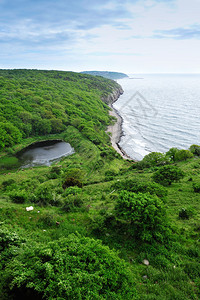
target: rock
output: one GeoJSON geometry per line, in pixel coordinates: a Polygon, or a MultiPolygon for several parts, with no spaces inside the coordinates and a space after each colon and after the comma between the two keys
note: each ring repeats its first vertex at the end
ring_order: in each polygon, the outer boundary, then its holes
{"type": "Polygon", "coordinates": [[[143,260],[143,264],[144,264],[148,266],[149,265],[149,261],[145,259],[143,260]]]}
{"type": "Polygon", "coordinates": [[[34,209],[33,206],[29,206],[31,207],[26,207],[26,211],[32,211],[34,209]]]}

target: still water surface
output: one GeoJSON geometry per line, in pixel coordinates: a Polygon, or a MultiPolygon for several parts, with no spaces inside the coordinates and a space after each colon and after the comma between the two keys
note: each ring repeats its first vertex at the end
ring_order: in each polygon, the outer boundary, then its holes
{"type": "Polygon", "coordinates": [[[65,157],[74,153],[74,149],[72,148],[70,144],[62,141],[47,141],[44,145],[44,143],[38,143],[28,148],[19,155],[18,157],[22,167],[25,168],[35,166],[39,166],[44,165],[48,166],[64,157],[65,157]]]}

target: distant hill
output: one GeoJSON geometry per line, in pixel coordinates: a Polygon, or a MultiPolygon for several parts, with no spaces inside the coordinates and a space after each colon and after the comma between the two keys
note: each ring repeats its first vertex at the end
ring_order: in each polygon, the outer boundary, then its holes
{"type": "Polygon", "coordinates": [[[101,76],[106,78],[115,80],[117,79],[121,79],[129,76],[124,73],[115,72],[103,71],[82,71],[84,72],[80,72],[83,73],[96,76],[101,76]]]}

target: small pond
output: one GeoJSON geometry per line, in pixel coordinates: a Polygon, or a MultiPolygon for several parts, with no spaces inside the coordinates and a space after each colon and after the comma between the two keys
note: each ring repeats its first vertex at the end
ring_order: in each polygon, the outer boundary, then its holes
{"type": "Polygon", "coordinates": [[[21,167],[25,168],[44,165],[49,166],[54,162],[58,161],[62,158],[72,154],[74,153],[74,150],[69,143],[67,143],[61,140],[53,140],[49,141],[44,141],[35,143],[29,146],[18,153],[17,156],[21,165],[21,167]]]}

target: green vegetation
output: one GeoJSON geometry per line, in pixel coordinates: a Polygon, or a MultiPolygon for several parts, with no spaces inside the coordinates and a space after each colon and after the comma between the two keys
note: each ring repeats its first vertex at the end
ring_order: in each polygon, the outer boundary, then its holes
{"type": "Polygon", "coordinates": [[[108,137],[105,133],[106,126],[111,121],[107,113],[108,107],[99,98],[107,96],[119,87],[116,82],[102,78],[94,78],[88,75],[69,72],[48,71],[26,70],[0,70],[0,132],[0,149],[18,144],[25,138],[50,134],[57,134],[65,131],[68,125],[72,125],[80,131],[90,140],[96,144],[100,144],[108,141],[108,137]]]}
{"type": "Polygon", "coordinates": [[[123,73],[116,72],[102,71],[83,71],[85,72],[80,72],[82,73],[91,75],[96,76],[101,76],[106,78],[115,80],[125,78],[129,76],[123,73]]]}
{"type": "Polygon", "coordinates": [[[99,99],[118,87],[111,81],[103,78],[67,72],[24,70],[0,71],[2,87],[0,97],[1,111],[1,123],[11,122],[16,129],[17,136],[6,130],[4,142],[8,137],[10,144],[1,143],[0,164],[0,299],[4,300],[25,299],[139,299],[170,300],[199,299],[200,295],[200,221],[200,203],[199,199],[200,185],[200,160],[197,145],[192,145],[189,152],[172,148],[165,154],[151,153],[138,163],[122,159],[110,145],[109,139],[105,132],[106,125],[113,121],[108,114],[109,108],[99,99]],[[45,166],[23,169],[18,168],[18,162],[13,155],[27,145],[35,141],[59,138],[69,142],[76,152],[50,167],[45,166]],[[56,133],[54,130],[44,135],[45,129],[51,119],[57,119],[57,124],[63,124],[56,133]],[[33,119],[48,121],[41,132],[35,130],[33,119]],[[48,118],[43,115],[44,110],[48,111],[48,118]],[[95,133],[95,138],[91,133],[92,129],[95,133]],[[26,130],[24,124],[29,124],[26,130]],[[21,135],[19,140],[14,138],[21,135]],[[19,111],[23,112],[19,118],[19,111]],[[32,205],[34,210],[29,210],[32,205]]]}

